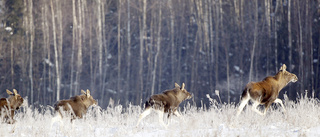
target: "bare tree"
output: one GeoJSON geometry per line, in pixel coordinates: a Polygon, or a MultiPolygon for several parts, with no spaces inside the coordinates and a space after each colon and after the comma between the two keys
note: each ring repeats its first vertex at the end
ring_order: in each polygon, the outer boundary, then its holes
{"type": "Polygon", "coordinates": [[[130,16],[131,16],[130,4],[130,0],[127,0],[127,19],[128,17],[127,22],[127,40],[128,38],[127,43],[128,41],[127,46],[127,77],[126,75],[127,79],[127,90],[129,90],[130,86],[130,77],[131,61],[131,26],[130,28],[131,24],[131,20],[130,16]]]}
{"type": "Polygon", "coordinates": [[[52,19],[53,35],[54,51],[55,57],[55,61],[56,77],[57,87],[56,91],[57,89],[56,95],[57,93],[56,100],[60,100],[60,92],[61,84],[60,71],[58,53],[58,46],[56,40],[57,40],[56,35],[57,35],[56,32],[55,15],[53,4],[52,0],[50,0],[51,4],[51,9],[52,19]]]}
{"type": "Polygon", "coordinates": [[[117,36],[118,44],[118,69],[117,67],[118,71],[118,76],[117,87],[118,93],[120,93],[120,89],[121,75],[121,43],[120,39],[121,35],[121,8],[122,2],[123,1],[119,0],[118,15],[118,38],[117,36]]]}
{"type": "Polygon", "coordinates": [[[258,36],[258,1],[256,1],[255,4],[255,23],[254,27],[255,25],[254,32],[254,40],[251,53],[250,65],[249,80],[250,81],[252,81],[253,65],[255,50],[256,44],[257,46],[258,36]]]}
{"type": "Polygon", "coordinates": [[[161,20],[162,15],[161,6],[162,8],[161,4],[162,6],[161,0],[158,5],[159,5],[159,9],[158,22],[157,39],[157,49],[156,54],[154,60],[154,65],[152,73],[153,74],[152,79],[151,95],[155,94],[154,93],[155,80],[156,78],[157,63],[160,50],[161,38],[161,24],[162,18],[161,20]]]}
{"type": "Polygon", "coordinates": [[[29,73],[30,84],[31,98],[31,103],[35,102],[34,101],[33,90],[33,69],[32,71],[33,67],[33,50],[34,42],[33,44],[34,40],[34,27],[32,11],[33,11],[33,1],[31,0],[29,0],[28,5],[29,9],[28,12],[29,10],[28,14],[29,18],[30,23],[29,21],[30,37],[30,52],[29,73]]]}
{"type": "MultiPolygon", "coordinates": [[[[72,24],[73,22],[72,29],[72,41],[71,58],[71,62],[70,66],[71,64],[70,80],[70,90],[69,95],[71,98],[72,94],[76,94],[74,93],[73,92],[73,83],[74,83],[73,79],[74,75],[73,77],[74,71],[74,61],[75,47],[77,40],[76,42],[77,34],[77,30],[78,26],[77,24],[76,9],[75,0],[72,0],[72,15],[73,19],[72,24]]],[[[75,90],[74,92],[76,92],[75,90]]]]}
{"type": "Polygon", "coordinates": [[[139,90],[140,92],[138,95],[137,93],[138,98],[137,96],[137,101],[142,98],[142,93],[144,88],[143,87],[144,83],[143,85],[143,57],[144,45],[144,41],[146,25],[146,12],[147,2],[146,0],[142,0],[143,10],[142,15],[143,13],[142,22],[142,27],[140,31],[140,50],[139,67],[139,76],[140,88],[138,88],[138,92],[139,90]]]}
{"type": "Polygon", "coordinates": [[[292,71],[292,39],[291,24],[291,0],[288,0],[288,40],[289,56],[289,70],[292,71]]]}
{"type": "Polygon", "coordinates": [[[173,5],[172,0],[169,0],[168,3],[169,8],[170,12],[170,28],[171,44],[171,68],[172,84],[175,80],[175,59],[176,61],[175,52],[174,37],[174,16],[173,5]]]}
{"type": "Polygon", "coordinates": [[[83,28],[82,21],[83,23],[82,14],[83,14],[81,10],[81,5],[83,1],[84,0],[79,0],[78,3],[78,18],[79,16],[78,23],[79,23],[78,30],[78,44],[77,42],[78,46],[77,61],[76,81],[75,91],[79,91],[80,89],[80,80],[82,69],[82,34],[83,28]]]}

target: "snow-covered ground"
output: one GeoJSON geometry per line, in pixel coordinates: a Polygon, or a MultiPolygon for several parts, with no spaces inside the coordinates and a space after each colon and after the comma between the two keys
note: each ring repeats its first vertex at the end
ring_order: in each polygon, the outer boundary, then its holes
{"type": "Polygon", "coordinates": [[[17,121],[14,125],[0,124],[0,136],[16,136],[27,137],[44,136],[48,137],[73,136],[77,137],[88,136],[129,136],[140,137],[144,136],[148,137],[153,136],[188,136],[192,137],[197,136],[227,136],[261,136],[265,137],[274,136],[288,136],[292,137],[299,136],[320,136],[320,111],[319,100],[314,98],[301,97],[298,101],[291,101],[285,98],[286,113],[283,112],[281,107],[275,108],[271,108],[268,112],[266,116],[261,116],[251,110],[251,107],[246,107],[239,117],[235,117],[237,106],[234,104],[221,104],[213,101],[210,109],[206,110],[189,105],[181,106],[183,108],[181,117],[174,116],[170,119],[165,119],[166,122],[171,121],[167,129],[159,125],[157,113],[153,113],[142,120],[140,126],[135,127],[139,115],[142,111],[140,107],[132,105],[125,107],[119,105],[105,109],[101,109],[97,107],[90,109],[85,119],[74,120],[71,124],[69,120],[63,119],[62,122],[56,122],[51,125],[52,113],[52,108],[48,107],[33,109],[26,107],[14,116],[17,121]]]}

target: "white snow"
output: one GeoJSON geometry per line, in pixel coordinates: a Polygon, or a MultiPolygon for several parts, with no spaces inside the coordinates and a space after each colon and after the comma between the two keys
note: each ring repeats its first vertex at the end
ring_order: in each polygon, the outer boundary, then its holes
{"type": "Polygon", "coordinates": [[[167,129],[159,125],[157,113],[153,113],[145,118],[138,127],[135,127],[139,115],[142,111],[141,106],[130,105],[126,107],[118,105],[104,109],[97,107],[90,109],[84,119],[80,119],[74,120],[71,124],[69,119],[63,119],[62,122],[56,122],[51,125],[51,120],[53,117],[52,108],[48,107],[32,110],[30,106],[24,108],[17,113],[15,117],[17,121],[14,125],[10,125],[2,123],[0,125],[0,136],[9,136],[34,137],[38,136],[61,137],[67,136],[82,137],[93,136],[98,137],[102,136],[106,137],[111,136],[135,137],[166,136],[221,136],[225,137],[234,136],[288,136],[292,137],[303,136],[320,136],[320,113],[319,100],[312,98],[303,97],[296,101],[284,100],[286,109],[286,113],[284,113],[281,107],[269,109],[266,116],[261,116],[251,110],[251,106],[245,108],[238,118],[235,115],[237,107],[234,103],[230,104],[221,104],[212,98],[210,109],[206,110],[190,105],[188,102],[186,106],[180,106],[183,108],[181,117],[174,116],[170,119],[165,118],[166,122],[171,121],[167,129]]]}

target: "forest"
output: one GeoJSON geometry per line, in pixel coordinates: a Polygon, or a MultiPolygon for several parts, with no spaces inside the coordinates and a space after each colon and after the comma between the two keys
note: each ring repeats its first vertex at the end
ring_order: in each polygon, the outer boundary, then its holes
{"type": "Polygon", "coordinates": [[[298,82],[290,84],[279,93],[282,99],[285,92],[290,100],[295,100],[299,94],[307,92],[314,93],[316,98],[320,98],[320,63],[320,0],[0,0],[0,97],[7,97],[5,90],[17,89],[21,96],[27,97],[29,104],[37,106],[42,105],[53,105],[57,100],[66,99],[79,94],[81,89],[89,89],[93,97],[98,100],[99,106],[106,107],[111,100],[124,105],[132,104],[141,106],[149,96],[173,88],[175,82],[179,84],[185,83],[186,89],[195,96],[191,99],[195,104],[208,103],[206,93],[215,98],[218,92],[222,102],[229,103],[233,102],[238,103],[243,89],[249,81],[260,81],[266,77],[277,73],[282,64],[286,64],[288,71],[297,75],[298,82]]]}

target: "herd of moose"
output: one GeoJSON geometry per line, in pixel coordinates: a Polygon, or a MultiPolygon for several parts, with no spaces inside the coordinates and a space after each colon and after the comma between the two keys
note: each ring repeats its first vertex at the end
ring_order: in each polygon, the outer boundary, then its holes
{"type": "MultiPolygon", "coordinates": [[[[253,102],[252,109],[254,111],[261,115],[265,115],[268,109],[272,103],[279,103],[285,112],[284,106],[282,102],[278,97],[279,93],[288,83],[292,82],[296,82],[298,79],[296,75],[286,71],[286,66],[287,65],[283,64],[276,75],[267,77],[261,81],[257,82],[251,82],[246,85],[241,96],[240,106],[238,107],[237,116],[239,116],[241,112],[250,100],[253,102]],[[256,107],[261,104],[265,106],[264,113],[260,112],[256,107]]],[[[136,126],[138,126],[142,119],[149,115],[152,111],[156,111],[159,116],[159,121],[164,127],[168,126],[163,121],[163,117],[164,113],[168,113],[168,119],[171,115],[182,116],[177,110],[181,102],[192,97],[192,95],[185,89],[185,85],[183,82],[181,86],[176,83],[174,89],[167,90],[162,93],[151,96],[146,102],[144,111],[140,115],[136,126]]],[[[82,94],[72,97],[69,99],[57,101],[54,105],[54,108],[58,117],[63,118],[63,114],[67,114],[71,116],[71,120],[78,118],[82,118],[86,113],[89,107],[93,105],[98,105],[97,101],[91,96],[89,90],[85,91],[81,90],[82,94]],[[68,112],[70,113],[63,113],[68,112]]],[[[12,124],[16,122],[13,117],[14,117],[14,112],[19,109],[23,103],[23,99],[18,93],[16,89],[13,89],[13,92],[6,90],[9,97],[0,99],[0,110],[1,122],[4,123],[12,124]]]]}

